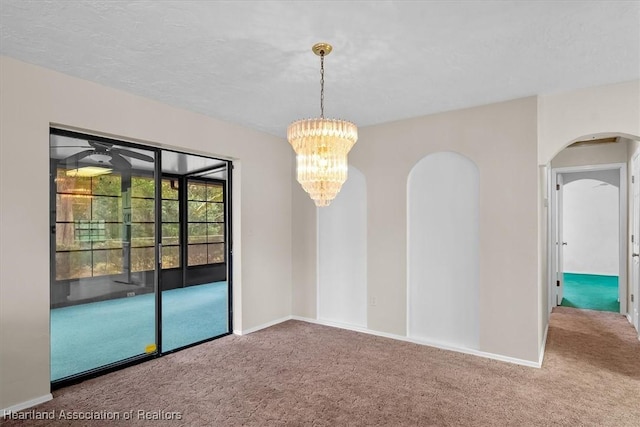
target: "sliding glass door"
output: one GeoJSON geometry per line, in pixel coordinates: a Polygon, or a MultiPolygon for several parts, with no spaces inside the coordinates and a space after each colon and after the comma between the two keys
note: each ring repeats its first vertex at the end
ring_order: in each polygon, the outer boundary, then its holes
{"type": "Polygon", "coordinates": [[[230,183],[230,162],[191,154],[153,148],[51,128],[50,144],[51,184],[51,284],[50,288],[51,380],[55,387],[92,375],[228,334],[231,330],[231,284],[230,183]]]}
{"type": "Polygon", "coordinates": [[[155,151],[119,145],[99,139],[80,138],[52,131],[51,138],[52,257],[51,300],[51,380],[55,381],[143,355],[156,352],[156,306],[155,299],[156,277],[155,167],[156,157],[155,151]]]}

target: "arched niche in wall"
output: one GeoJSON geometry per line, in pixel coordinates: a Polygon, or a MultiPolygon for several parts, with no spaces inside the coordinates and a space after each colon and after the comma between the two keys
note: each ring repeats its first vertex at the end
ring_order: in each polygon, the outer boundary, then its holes
{"type": "Polygon", "coordinates": [[[366,182],[364,174],[352,166],[349,166],[348,179],[339,193],[330,206],[318,209],[318,319],[361,327],[367,327],[367,213],[366,182]]]}
{"type": "Polygon", "coordinates": [[[462,155],[452,152],[438,152],[425,157],[414,166],[409,175],[407,187],[407,226],[408,260],[407,271],[408,287],[407,292],[408,336],[419,340],[473,349],[478,349],[479,332],[479,171],[474,162],[462,155]]]}

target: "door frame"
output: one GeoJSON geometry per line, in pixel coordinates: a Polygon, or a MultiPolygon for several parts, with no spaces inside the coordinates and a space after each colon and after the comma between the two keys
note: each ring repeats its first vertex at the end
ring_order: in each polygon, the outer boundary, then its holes
{"type": "Polygon", "coordinates": [[[548,274],[549,312],[557,305],[555,299],[556,292],[555,288],[557,267],[556,256],[556,236],[557,218],[556,214],[557,204],[555,192],[559,174],[612,170],[617,170],[620,178],[619,197],[619,268],[618,295],[620,302],[620,313],[626,315],[628,311],[627,302],[629,290],[628,275],[629,256],[628,249],[629,236],[627,218],[628,220],[627,163],[611,163],[607,164],[549,168],[549,207],[548,216],[549,224],[547,236],[549,269],[548,274]]]}
{"type": "MultiPolygon", "coordinates": [[[[554,174],[555,181],[554,186],[557,191],[553,193],[554,195],[553,199],[556,203],[553,215],[554,220],[558,221],[553,224],[553,236],[555,236],[556,246],[555,244],[556,252],[554,258],[558,265],[564,266],[564,247],[566,243],[564,240],[562,222],[559,221],[564,218],[564,200],[563,196],[564,176],[562,173],[554,174]]],[[[555,295],[554,302],[556,306],[561,304],[564,297],[564,285],[563,268],[559,270],[557,266],[554,267],[556,286],[553,287],[555,295]]]]}
{"type": "Polygon", "coordinates": [[[640,241],[640,237],[633,232],[640,230],[640,217],[639,206],[636,206],[635,199],[636,190],[640,185],[640,148],[638,148],[631,156],[631,168],[630,175],[632,176],[631,189],[631,202],[630,200],[631,211],[629,220],[630,224],[629,234],[633,237],[634,241],[629,251],[632,255],[630,262],[631,275],[629,279],[629,285],[630,292],[634,297],[628,310],[627,317],[636,330],[640,340],[640,302],[638,299],[640,295],[640,269],[633,258],[633,253],[635,253],[635,247],[640,241]]]}

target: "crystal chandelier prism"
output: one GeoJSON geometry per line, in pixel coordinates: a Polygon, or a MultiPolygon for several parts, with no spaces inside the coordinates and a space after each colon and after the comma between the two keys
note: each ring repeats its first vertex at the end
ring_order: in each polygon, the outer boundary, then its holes
{"type": "Polygon", "coordinates": [[[357,126],[350,122],[337,119],[324,119],[324,57],[332,51],[332,46],[326,43],[318,43],[311,48],[315,54],[321,57],[321,93],[320,100],[321,114],[320,118],[304,119],[293,122],[287,129],[287,137],[296,154],[297,172],[297,180],[315,203],[319,207],[328,206],[337,195],[347,178],[348,168],[347,154],[357,141],[357,126]]]}

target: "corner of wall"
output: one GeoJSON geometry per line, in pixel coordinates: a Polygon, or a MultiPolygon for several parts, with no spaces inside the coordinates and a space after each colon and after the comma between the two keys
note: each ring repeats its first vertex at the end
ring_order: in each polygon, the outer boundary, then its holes
{"type": "MultiPolygon", "coordinates": [[[[317,313],[317,210],[313,202],[300,186],[292,174],[291,192],[292,196],[292,219],[291,223],[292,235],[292,276],[291,299],[291,314],[302,317],[316,319],[317,313]]],[[[292,171],[295,175],[295,165],[292,171]]]]}

